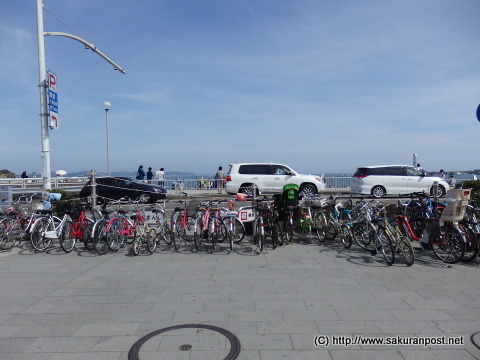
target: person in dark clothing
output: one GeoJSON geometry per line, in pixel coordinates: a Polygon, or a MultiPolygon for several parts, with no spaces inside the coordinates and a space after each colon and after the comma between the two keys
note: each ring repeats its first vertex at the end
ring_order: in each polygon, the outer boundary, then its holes
{"type": "Polygon", "coordinates": [[[147,182],[150,184],[152,183],[152,178],[153,180],[154,175],[152,171],[152,167],[149,167],[147,172],[146,175],[147,182]]]}
{"type": "Polygon", "coordinates": [[[143,168],[143,165],[140,165],[137,171],[137,174],[136,179],[139,180],[144,180],[145,178],[145,172],[143,168]]]}

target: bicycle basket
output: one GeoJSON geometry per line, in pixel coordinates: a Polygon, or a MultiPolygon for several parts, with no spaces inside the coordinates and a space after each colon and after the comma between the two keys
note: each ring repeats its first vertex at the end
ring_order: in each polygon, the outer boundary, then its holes
{"type": "Polygon", "coordinates": [[[201,202],[197,200],[191,200],[187,205],[186,209],[187,215],[188,216],[193,217],[197,215],[198,209],[198,208],[201,204],[201,202]]]}
{"type": "Polygon", "coordinates": [[[388,204],[386,208],[386,216],[390,218],[392,218],[398,215],[402,215],[404,207],[402,205],[396,204],[388,204]]]}

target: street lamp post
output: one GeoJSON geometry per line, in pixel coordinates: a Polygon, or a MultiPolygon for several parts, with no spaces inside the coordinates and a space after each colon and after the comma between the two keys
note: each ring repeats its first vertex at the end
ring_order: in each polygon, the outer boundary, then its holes
{"type": "MultiPolygon", "coordinates": [[[[71,38],[83,44],[85,49],[89,49],[96,53],[115,68],[113,70],[117,70],[126,75],[126,71],[108,57],[91,43],[77,36],[60,32],[44,32],[43,21],[43,9],[44,7],[43,0],[36,0],[37,14],[37,26],[38,48],[39,76],[40,102],[41,132],[41,136],[42,152],[41,156],[42,160],[42,170],[43,186],[44,190],[51,190],[51,177],[50,154],[48,116],[49,116],[47,100],[47,89],[46,66],[44,40],[44,36],[62,36],[71,38]]],[[[107,158],[108,156],[108,125],[107,127],[107,158]]],[[[107,108],[104,109],[108,112],[107,108]]]]}
{"type": "Polygon", "coordinates": [[[109,151],[109,145],[108,118],[108,112],[111,107],[111,103],[107,101],[105,101],[104,100],[103,105],[105,111],[106,131],[106,139],[107,159],[107,166],[108,176],[110,176],[110,170],[109,151]]]}

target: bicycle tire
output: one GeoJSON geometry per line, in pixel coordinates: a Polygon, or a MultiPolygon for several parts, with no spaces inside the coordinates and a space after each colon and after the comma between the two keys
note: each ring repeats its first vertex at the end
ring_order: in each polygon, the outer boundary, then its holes
{"type": "Polygon", "coordinates": [[[322,212],[318,212],[314,217],[314,221],[315,227],[317,234],[317,239],[319,244],[324,242],[326,238],[326,235],[327,231],[326,231],[328,223],[325,214],[322,212]]]}
{"type": "Polygon", "coordinates": [[[132,243],[130,253],[132,254],[130,255],[136,256],[139,254],[141,245],[142,243],[142,237],[137,235],[132,243]]]}
{"type": "Polygon", "coordinates": [[[278,220],[277,219],[276,224],[278,231],[278,235],[277,242],[278,246],[282,246],[284,243],[284,235],[283,233],[282,222],[278,220]]]}
{"type": "Polygon", "coordinates": [[[361,223],[356,223],[353,227],[352,231],[353,235],[353,239],[356,243],[359,246],[365,250],[372,251],[375,243],[376,229],[374,225],[369,222],[359,222],[361,223]]]}
{"type": "Polygon", "coordinates": [[[463,256],[465,252],[465,243],[464,238],[459,229],[450,223],[446,224],[445,234],[437,235],[430,235],[429,243],[432,247],[432,250],[435,256],[443,262],[445,263],[452,264],[459,262],[463,256]]]}
{"type": "Polygon", "coordinates": [[[20,230],[19,228],[17,220],[12,218],[6,218],[1,220],[0,227],[0,250],[10,250],[15,245],[17,237],[14,232],[20,230]]]}
{"type": "Polygon", "coordinates": [[[89,219],[87,224],[82,230],[82,239],[85,249],[89,251],[93,251],[95,247],[95,245],[93,239],[93,225],[94,223],[89,219]]]}
{"type": "Polygon", "coordinates": [[[172,240],[170,226],[167,221],[162,225],[160,233],[158,234],[159,238],[160,239],[164,241],[167,245],[172,245],[172,240]]]}
{"type": "Polygon", "coordinates": [[[234,242],[237,244],[241,242],[244,238],[245,234],[245,227],[244,223],[237,218],[234,219],[235,223],[234,227],[235,231],[234,236],[234,242]]]}
{"type": "Polygon", "coordinates": [[[276,223],[271,223],[270,225],[272,228],[271,232],[272,248],[275,249],[277,248],[278,242],[278,237],[279,233],[278,226],[276,223]]]}
{"type": "Polygon", "coordinates": [[[99,255],[104,255],[109,251],[108,240],[108,235],[106,231],[106,228],[108,224],[108,221],[104,219],[95,222],[92,232],[92,236],[95,250],[99,255]]]}
{"type": "Polygon", "coordinates": [[[408,238],[404,236],[400,236],[399,240],[398,240],[400,244],[399,248],[402,255],[407,266],[410,266],[414,264],[415,258],[415,254],[412,246],[411,243],[408,238]]]}
{"type": "Polygon", "coordinates": [[[34,249],[40,252],[45,251],[50,245],[52,241],[52,238],[44,236],[46,231],[55,231],[55,228],[53,226],[53,220],[47,217],[39,217],[35,222],[32,228],[30,236],[30,241],[34,249]]]}
{"type": "MultiPolygon", "coordinates": [[[[107,242],[108,246],[111,251],[116,252],[120,249],[125,241],[126,236],[121,233],[126,231],[126,221],[120,218],[112,220],[107,227],[107,242]]],[[[133,238],[136,239],[136,237],[133,238]]]]}
{"type": "Polygon", "coordinates": [[[325,233],[325,240],[334,240],[337,236],[339,232],[338,224],[337,224],[335,220],[329,218],[325,233]]]}
{"type": "Polygon", "coordinates": [[[147,233],[146,238],[148,252],[149,250],[150,254],[153,254],[155,252],[157,245],[157,234],[155,229],[150,229],[147,233]]]}
{"type": "Polygon", "coordinates": [[[388,235],[384,226],[380,226],[377,230],[377,240],[381,251],[386,263],[389,265],[393,264],[395,260],[395,250],[391,239],[389,235],[388,235]]]}
{"type": "Polygon", "coordinates": [[[460,222],[458,225],[464,236],[465,240],[465,250],[464,254],[461,259],[461,262],[467,263],[473,261],[476,257],[478,253],[478,240],[476,235],[472,228],[466,224],[460,222]]]}
{"type": "Polygon", "coordinates": [[[353,242],[353,235],[351,230],[349,226],[345,224],[342,224],[340,227],[340,237],[345,249],[349,249],[351,246],[353,242]]]}
{"type": "Polygon", "coordinates": [[[76,237],[71,235],[74,231],[73,226],[73,222],[69,220],[68,220],[63,223],[63,225],[59,231],[59,237],[60,245],[64,252],[69,253],[73,251],[75,247],[76,241],[76,237]]]}
{"type": "Polygon", "coordinates": [[[204,250],[203,249],[203,237],[204,235],[202,223],[203,221],[201,217],[198,217],[195,222],[194,229],[194,244],[196,251],[204,250]]]}
{"type": "Polygon", "coordinates": [[[294,227],[292,222],[290,218],[287,218],[284,223],[284,239],[287,244],[293,241],[294,227]]]}
{"type": "Polygon", "coordinates": [[[255,220],[255,226],[256,226],[254,239],[257,246],[257,247],[261,253],[262,252],[264,247],[265,236],[263,224],[263,220],[264,219],[260,218],[255,220]]]}

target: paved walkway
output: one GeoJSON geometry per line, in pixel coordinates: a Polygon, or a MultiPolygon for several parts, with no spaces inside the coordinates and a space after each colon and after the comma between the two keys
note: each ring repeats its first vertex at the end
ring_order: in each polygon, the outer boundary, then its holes
{"type": "MultiPolygon", "coordinates": [[[[224,328],[237,336],[242,344],[239,359],[249,360],[298,359],[303,360],[382,359],[415,360],[424,359],[447,360],[480,359],[480,351],[470,340],[471,335],[480,330],[480,289],[479,262],[445,267],[427,251],[419,252],[414,266],[408,268],[401,261],[387,267],[380,256],[373,257],[353,245],[349,251],[332,242],[321,245],[292,244],[258,254],[253,246],[247,242],[230,253],[226,248],[214,253],[194,253],[191,243],[183,244],[178,254],[164,246],[151,256],[144,251],[137,257],[128,256],[128,246],[115,253],[99,256],[80,249],[66,255],[57,245],[46,253],[33,253],[29,244],[23,243],[12,252],[0,253],[0,359],[5,360],[126,360],[132,344],[152,331],[179,324],[207,324],[224,328]],[[457,337],[463,345],[382,345],[333,345],[335,335],[339,342],[357,336],[402,339],[409,337],[415,341],[457,337]],[[328,346],[315,347],[314,339],[318,342],[329,342],[328,346]]],[[[186,329],[172,331],[153,337],[140,348],[138,359],[223,360],[229,351],[229,343],[223,335],[206,329],[186,329]],[[191,350],[181,351],[181,345],[191,345],[191,350]]],[[[475,335],[476,342],[480,345],[480,335],[475,335]]]]}

